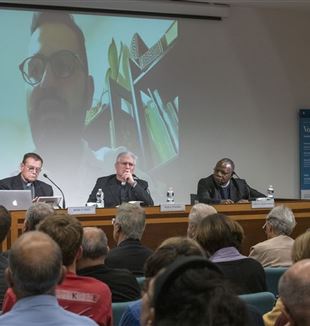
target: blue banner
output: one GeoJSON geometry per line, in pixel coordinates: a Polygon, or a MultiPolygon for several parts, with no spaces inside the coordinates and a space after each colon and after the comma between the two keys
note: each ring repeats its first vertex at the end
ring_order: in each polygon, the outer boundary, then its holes
{"type": "Polygon", "coordinates": [[[299,112],[299,124],[300,146],[300,195],[302,199],[310,199],[310,109],[301,109],[299,112]]]}

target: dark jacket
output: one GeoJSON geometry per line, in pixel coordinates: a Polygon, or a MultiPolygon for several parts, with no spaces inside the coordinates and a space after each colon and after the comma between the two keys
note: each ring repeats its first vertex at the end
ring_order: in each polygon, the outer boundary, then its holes
{"type": "MultiPolygon", "coordinates": [[[[207,177],[199,180],[197,190],[197,194],[199,202],[209,204],[216,204],[220,203],[222,199],[220,191],[220,186],[218,186],[214,180],[213,175],[207,177]]],[[[242,199],[251,200],[261,197],[265,197],[265,195],[252,188],[248,185],[244,179],[231,178],[229,186],[230,188],[230,198],[232,201],[237,202],[242,199]]]]}
{"type": "Polygon", "coordinates": [[[120,268],[127,269],[132,272],[136,276],[144,276],[144,264],[147,258],[152,254],[152,250],[146,247],[144,247],[138,239],[126,239],[120,243],[117,247],[110,250],[105,261],[106,265],[112,268],[120,268]]]}
{"type": "Polygon", "coordinates": [[[110,268],[104,264],[99,265],[86,267],[77,271],[77,275],[92,277],[103,282],[108,285],[112,293],[112,302],[124,302],[136,300],[141,297],[140,291],[140,287],[135,276],[129,271],[125,269],[120,269],[110,268]]]}
{"type": "Polygon", "coordinates": [[[102,188],[104,195],[104,201],[105,207],[114,207],[122,203],[121,195],[121,191],[126,191],[126,201],[142,201],[144,206],[153,206],[153,201],[149,192],[148,187],[148,183],[141,179],[136,178],[137,184],[134,188],[127,183],[126,185],[122,186],[120,181],[117,180],[115,174],[99,178],[98,178],[96,183],[88,199],[88,202],[96,202],[96,196],[98,189],[102,188]]]}
{"type": "MultiPolygon", "coordinates": [[[[24,190],[23,185],[21,177],[21,174],[18,174],[18,175],[0,180],[0,189],[7,190],[24,190]]],[[[41,181],[37,180],[33,182],[33,183],[35,191],[35,197],[48,196],[53,196],[53,188],[49,185],[41,181]]]]}

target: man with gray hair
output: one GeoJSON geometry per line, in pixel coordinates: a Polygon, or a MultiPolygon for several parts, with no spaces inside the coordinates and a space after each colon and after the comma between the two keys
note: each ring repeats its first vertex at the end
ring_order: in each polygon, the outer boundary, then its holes
{"type": "Polygon", "coordinates": [[[44,325],[48,326],[65,325],[84,325],[94,326],[97,324],[87,317],[77,315],[77,314],[67,311],[60,307],[55,296],[55,290],[57,285],[62,282],[65,273],[65,269],[62,264],[62,256],[60,248],[55,241],[51,239],[48,235],[38,231],[32,231],[24,234],[14,243],[10,251],[9,258],[9,267],[6,272],[7,281],[13,289],[16,296],[17,301],[12,310],[0,316],[0,324],[8,326],[12,325],[44,325]]]}
{"type": "Polygon", "coordinates": [[[39,223],[46,217],[54,214],[55,212],[52,206],[49,204],[43,202],[40,202],[32,204],[26,212],[23,229],[23,232],[32,231],[36,230],[36,225],[39,223]]]}
{"type": "Polygon", "coordinates": [[[109,267],[116,268],[124,268],[129,270],[136,276],[144,276],[143,268],[146,260],[152,253],[152,250],[142,245],[141,240],[145,227],[145,214],[144,209],[137,205],[127,203],[123,203],[117,210],[116,218],[113,221],[113,238],[117,244],[116,248],[111,249],[107,256],[106,263],[109,267]]]}
{"type": "Polygon", "coordinates": [[[124,202],[135,201],[141,201],[144,206],[153,206],[153,201],[149,191],[147,182],[137,177],[134,173],[137,158],[132,152],[122,152],[116,157],[115,167],[116,173],[109,176],[98,178],[96,183],[88,199],[88,202],[96,202],[96,195],[99,189],[102,189],[104,196],[104,201],[105,207],[114,207],[124,202]]]}
{"type": "Polygon", "coordinates": [[[202,203],[198,203],[193,206],[190,211],[188,218],[189,218],[188,222],[187,235],[190,238],[194,239],[196,236],[198,226],[203,219],[210,215],[218,213],[217,212],[217,210],[212,206],[202,203]]]}
{"type": "Polygon", "coordinates": [[[292,266],[284,273],[280,279],[279,284],[279,294],[283,303],[283,312],[288,321],[285,325],[291,326],[296,325],[310,325],[310,312],[309,308],[310,304],[310,259],[307,259],[299,261],[292,266]]]}
{"type": "Polygon", "coordinates": [[[140,298],[140,288],[136,278],[130,271],[123,269],[110,268],[104,263],[109,250],[107,237],[102,229],[95,227],[83,227],[83,233],[82,250],[83,248],[82,257],[77,262],[77,275],[92,277],[108,285],[112,293],[112,302],[123,302],[136,300],[140,298]]]}
{"type": "Polygon", "coordinates": [[[286,267],[292,265],[291,252],[294,241],[290,236],[294,229],[296,224],[295,218],[292,210],[287,207],[280,205],[272,209],[266,217],[266,221],[263,227],[267,236],[267,240],[259,243],[255,245],[251,248],[249,257],[256,259],[265,267],[286,267]]]}

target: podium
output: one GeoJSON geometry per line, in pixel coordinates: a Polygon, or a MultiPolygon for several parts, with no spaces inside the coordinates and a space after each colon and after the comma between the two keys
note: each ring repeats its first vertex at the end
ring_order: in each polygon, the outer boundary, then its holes
{"type": "MultiPolygon", "coordinates": [[[[154,250],[164,239],[174,236],[186,236],[189,212],[192,206],[187,204],[184,211],[161,212],[159,206],[145,207],[146,217],[146,228],[141,242],[154,250]]],[[[227,215],[240,223],[244,229],[245,237],[241,251],[244,255],[248,255],[251,246],[261,241],[266,240],[266,236],[262,227],[264,225],[266,216],[271,209],[262,208],[252,209],[249,203],[242,204],[220,205],[214,205],[217,211],[227,215]]],[[[75,215],[84,226],[94,226],[102,228],[107,235],[110,247],[114,247],[112,218],[116,216],[116,208],[103,208],[96,210],[96,214],[90,215],[75,215]]],[[[281,200],[276,200],[276,205],[284,204],[293,210],[297,223],[292,236],[294,238],[306,231],[310,226],[310,200],[281,200]]],[[[12,219],[11,231],[2,245],[2,250],[4,251],[10,248],[12,244],[21,234],[25,215],[25,211],[11,211],[12,219]]],[[[65,210],[59,210],[61,213],[65,210]]]]}

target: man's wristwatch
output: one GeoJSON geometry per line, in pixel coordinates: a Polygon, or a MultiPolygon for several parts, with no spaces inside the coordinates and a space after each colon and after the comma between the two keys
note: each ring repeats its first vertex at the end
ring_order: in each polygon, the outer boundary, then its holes
{"type": "Polygon", "coordinates": [[[137,184],[137,181],[134,181],[132,185],[132,188],[135,188],[137,184]]]}

